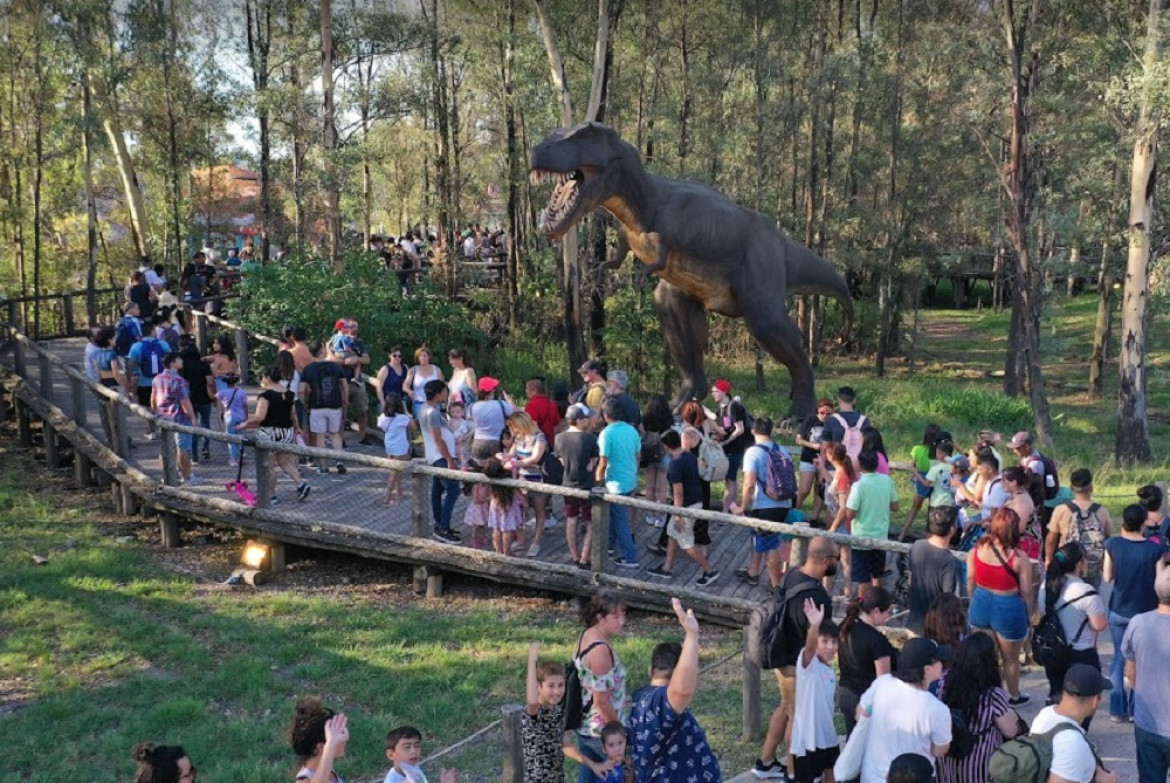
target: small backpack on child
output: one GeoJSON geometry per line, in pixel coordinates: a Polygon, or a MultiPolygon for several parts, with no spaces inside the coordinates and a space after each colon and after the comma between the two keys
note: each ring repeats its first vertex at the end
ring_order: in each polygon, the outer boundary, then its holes
{"type": "Polygon", "coordinates": [[[847,454],[856,466],[857,459],[863,447],[864,437],[862,430],[868,420],[866,416],[859,414],[856,424],[850,427],[844,417],[840,414],[833,414],[833,418],[839,422],[843,429],[842,443],[845,447],[847,454]]]}

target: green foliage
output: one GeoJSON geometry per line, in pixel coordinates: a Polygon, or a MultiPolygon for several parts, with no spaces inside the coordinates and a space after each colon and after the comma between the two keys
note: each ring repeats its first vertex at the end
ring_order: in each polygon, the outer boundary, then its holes
{"type": "Polygon", "coordinates": [[[631,379],[632,391],[643,394],[661,389],[667,369],[660,321],[654,306],[653,283],[639,283],[634,270],[623,274],[606,300],[607,324],[605,335],[608,367],[625,369],[631,379]]]}
{"type": "Polygon", "coordinates": [[[228,301],[228,317],[259,333],[276,336],[284,323],[303,326],[311,339],[323,339],[333,332],[333,325],[339,317],[352,317],[358,320],[375,366],[384,358],[383,349],[393,344],[402,346],[409,354],[417,345],[428,344],[436,354],[457,347],[466,347],[474,353],[480,352],[486,344],[486,336],[469,321],[466,309],[439,292],[426,280],[420,281],[409,296],[402,296],[396,276],[388,272],[375,255],[355,251],[346,255],[344,272],[336,273],[321,259],[292,257],[285,263],[271,263],[243,279],[240,298],[228,301]]]}

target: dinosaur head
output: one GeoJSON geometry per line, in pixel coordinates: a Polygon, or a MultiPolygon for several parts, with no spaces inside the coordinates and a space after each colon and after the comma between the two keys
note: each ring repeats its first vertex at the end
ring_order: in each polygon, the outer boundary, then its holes
{"type": "Polygon", "coordinates": [[[567,128],[555,129],[533,147],[530,156],[530,179],[535,184],[554,182],[555,186],[549,205],[541,214],[540,229],[549,239],[559,239],[583,217],[599,207],[609,198],[618,193],[624,175],[641,166],[636,150],[621,139],[613,129],[600,123],[590,122],[567,128]]]}

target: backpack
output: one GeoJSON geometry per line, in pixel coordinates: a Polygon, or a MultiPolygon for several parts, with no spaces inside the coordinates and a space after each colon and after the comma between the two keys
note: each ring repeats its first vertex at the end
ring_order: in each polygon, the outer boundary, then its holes
{"type": "Polygon", "coordinates": [[[1101,505],[1093,502],[1084,513],[1075,503],[1070,501],[1066,504],[1072,516],[1071,520],[1066,532],[1067,541],[1081,543],[1087,566],[1085,576],[1086,580],[1094,580],[1099,578],[1102,572],[1106,537],[1105,532],[1097,515],[1101,505]]]}
{"type": "Polygon", "coordinates": [[[958,709],[950,709],[951,719],[952,739],[946,757],[956,760],[962,760],[968,757],[975,748],[975,736],[971,731],[963,714],[958,709]]]}
{"type": "Polygon", "coordinates": [[[1045,476],[1043,491],[1044,499],[1049,501],[1055,499],[1060,490],[1060,483],[1057,465],[1053,459],[1037,452],[1036,455],[1042,463],[1045,476]],[[1051,479],[1051,485],[1047,482],[1051,479]]]}
{"type": "Polygon", "coordinates": [[[137,340],[137,336],[131,328],[127,320],[131,316],[127,316],[118,322],[115,328],[115,350],[118,356],[123,357],[127,357],[132,347],[137,340]]]}
{"type": "Polygon", "coordinates": [[[161,339],[167,343],[172,351],[179,351],[180,335],[176,327],[169,325],[163,329],[161,339]]]}
{"type": "Polygon", "coordinates": [[[597,641],[590,645],[577,656],[564,664],[565,680],[565,703],[564,712],[565,720],[564,731],[575,731],[580,727],[585,715],[592,706],[592,699],[586,701],[577,667],[577,661],[586,655],[597,646],[606,644],[602,641],[597,641]]]}
{"type": "Polygon", "coordinates": [[[777,444],[773,444],[772,448],[767,449],[768,467],[764,482],[764,491],[766,496],[773,500],[779,501],[792,500],[797,496],[797,482],[794,465],[786,450],[777,444]]]}
{"type": "Polygon", "coordinates": [[[804,593],[814,590],[818,584],[814,582],[802,581],[802,583],[786,590],[782,585],[775,590],[775,602],[761,629],[758,653],[761,669],[777,669],[790,664],[792,656],[804,645],[805,639],[789,639],[786,633],[786,617],[788,604],[804,593]]]}
{"type": "Polygon", "coordinates": [[[1063,670],[1069,667],[1072,647],[1080,638],[1088,622],[1087,614],[1072,642],[1066,639],[1062,624],[1059,618],[1059,612],[1071,604],[1084,598],[1097,595],[1096,590],[1090,590],[1071,602],[1066,601],[1054,605],[1051,609],[1046,608],[1044,614],[1034,628],[1031,643],[1031,647],[1034,660],[1047,668],[1063,670]]]}
{"type": "Polygon", "coordinates": [[[1053,738],[1064,730],[1079,730],[1079,727],[1067,722],[1062,722],[1048,731],[1040,733],[1029,733],[1006,742],[993,752],[989,760],[988,767],[989,778],[994,783],[1046,783],[1053,758],[1053,738]]]}
{"type": "Polygon", "coordinates": [[[862,449],[864,437],[862,429],[868,421],[866,416],[860,415],[855,425],[851,428],[841,414],[833,414],[834,418],[841,424],[843,431],[842,443],[845,447],[848,455],[856,466],[857,459],[862,449]]]}
{"type": "Polygon", "coordinates": [[[138,373],[145,377],[153,377],[164,371],[164,358],[170,350],[166,343],[156,338],[146,336],[141,342],[143,346],[138,363],[138,373]]]}
{"type": "Polygon", "coordinates": [[[707,482],[726,480],[729,466],[729,461],[721,446],[710,439],[707,435],[703,434],[699,447],[698,460],[700,477],[707,482]]]}
{"type": "Polygon", "coordinates": [[[639,466],[645,468],[659,463],[665,453],[662,444],[661,437],[658,433],[650,432],[646,432],[641,435],[640,457],[639,466]]]}

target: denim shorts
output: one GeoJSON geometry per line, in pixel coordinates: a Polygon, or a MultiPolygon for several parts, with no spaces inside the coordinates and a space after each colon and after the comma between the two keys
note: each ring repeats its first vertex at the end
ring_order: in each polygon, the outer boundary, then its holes
{"type": "Polygon", "coordinates": [[[1029,626],[1025,602],[1019,594],[1009,595],[1000,595],[978,586],[972,597],[968,613],[969,623],[972,629],[991,629],[1004,641],[1021,641],[1026,638],[1029,626]]]}
{"type": "Polygon", "coordinates": [[[194,454],[193,441],[193,435],[183,432],[173,432],[176,448],[180,451],[190,454],[194,454]]]}
{"type": "Polygon", "coordinates": [[[932,492],[932,486],[923,483],[915,479],[911,479],[916,496],[925,499],[929,498],[932,492]]]}

